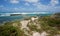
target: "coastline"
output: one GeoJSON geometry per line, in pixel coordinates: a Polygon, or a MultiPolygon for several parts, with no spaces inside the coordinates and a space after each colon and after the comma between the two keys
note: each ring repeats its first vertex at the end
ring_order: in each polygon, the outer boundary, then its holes
{"type": "MultiPolygon", "coordinates": [[[[27,35],[27,36],[37,36],[38,35],[38,36],[49,36],[49,35],[52,36],[53,33],[53,36],[57,35],[57,36],[60,35],[60,31],[59,31],[59,24],[60,24],[60,22],[59,22],[60,20],[59,20],[60,18],[58,18],[59,16],[58,17],[54,15],[52,17],[51,16],[42,16],[42,17],[41,16],[31,16],[31,17],[26,16],[26,17],[23,17],[23,19],[20,20],[15,20],[10,22],[5,22],[4,25],[1,26],[6,26],[6,28],[10,27],[10,26],[13,26],[14,27],[17,28],[18,33],[20,31],[24,36],[27,35]],[[55,24],[55,23],[57,23],[55,24]],[[56,17],[57,17],[57,18],[56,17]],[[53,24],[52,24],[53,23],[53,24]],[[56,26],[55,25],[56,25],[56,26]],[[19,29],[19,30],[18,30],[19,29]],[[22,32],[23,32],[23,33],[22,32]]],[[[23,36],[19,33],[19,35],[23,36]]],[[[5,28],[5,27],[4,27],[5,28]]]]}

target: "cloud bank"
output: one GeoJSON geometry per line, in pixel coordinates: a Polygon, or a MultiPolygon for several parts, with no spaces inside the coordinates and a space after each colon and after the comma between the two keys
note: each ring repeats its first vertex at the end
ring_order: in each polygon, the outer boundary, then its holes
{"type": "MultiPolygon", "coordinates": [[[[15,5],[15,4],[19,4],[20,7],[18,9],[17,7],[13,8],[9,9],[11,8],[5,8],[11,11],[47,11],[50,12],[48,11],[53,12],[59,12],[60,10],[59,11],[60,7],[60,6],[56,6],[58,5],[60,1],[58,0],[50,0],[50,2],[46,5],[41,3],[41,0],[10,0],[9,3],[15,5]],[[22,1],[24,4],[21,4],[22,1]],[[24,7],[21,7],[22,6],[24,7]]],[[[3,7],[1,4],[0,7],[0,9],[3,9],[1,7],[3,7]]],[[[9,2],[7,0],[5,1],[9,2]]],[[[48,2],[48,1],[47,0],[47,2],[48,2]]],[[[43,3],[44,3],[44,2],[43,1],[43,3]]]]}

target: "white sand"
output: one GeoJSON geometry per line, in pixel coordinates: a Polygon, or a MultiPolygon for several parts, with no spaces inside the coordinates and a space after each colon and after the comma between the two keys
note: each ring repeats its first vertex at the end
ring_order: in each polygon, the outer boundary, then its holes
{"type": "Polygon", "coordinates": [[[33,32],[33,36],[40,36],[40,33],[38,32],[33,32]]]}
{"type": "Polygon", "coordinates": [[[33,36],[46,36],[49,35],[45,32],[40,33],[38,32],[33,32],[33,36]]]}
{"type": "MultiPolygon", "coordinates": [[[[31,21],[29,20],[24,20],[20,22],[22,24],[22,28],[27,28],[28,30],[27,24],[31,21]]],[[[32,17],[31,20],[33,21],[39,18],[36,18],[32,17]]]]}
{"type": "Polygon", "coordinates": [[[43,32],[42,32],[40,36],[47,36],[48,35],[45,31],[43,32]]]}
{"type": "MultiPolygon", "coordinates": [[[[29,26],[28,28],[27,26],[30,21],[31,20],[22,20],[20,23],[22,24],[21,29],[25,29],[24,28],[28,30],[29,30],[29,26]]],[[[41,33],[37,32],[33,32],[32,36],[47,36],[48,34],[44,31],[41,33]]],[[[32,22],[33,21],[37,19],[39,18],[31,18],[32,22]]],[[[39,26],[36,28],[42,28],[37,24],[35,22],[36,26],[39,26]]],[[[25,34],[29,35],[27,31],[25,31],[25,34]]]]}
{"type": "Polygon", "coordinates": [[[38,19],[38,17],[34,18],[33,16],[31,19],[33,21],[37,19],[38,19]]]}
{"type": "Polygon", "coordinates": [[[27,26],[27,24],[31,21],[29,20],[24,20],[20,22],[22,24],[21,28],[23,29],[24,28],[29,29],[27,26]]]}

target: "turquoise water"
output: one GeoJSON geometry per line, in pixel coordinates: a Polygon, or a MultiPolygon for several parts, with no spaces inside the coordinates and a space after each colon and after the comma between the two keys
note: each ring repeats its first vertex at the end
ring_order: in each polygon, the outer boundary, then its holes
{"type": "Polygon", "coordinates": [[[20,16],[1,16],[0,19],[0,23],[11,21],[19,19],[22,19],[24,17],[20,16]]]}
{"type": "Polygon", "coordinates": [[[24,15],[16,16],[0,16],[0,23],[11,21],[15,20],[19,20],[24,18],[24,16],[28,17],[28,16],[32,17],[30,16],[38,16],[36,15],[41,16],[46,16],[50,14],[38,14],[40,15],[36,14],[26,14],[28,15],[24,15]]]}

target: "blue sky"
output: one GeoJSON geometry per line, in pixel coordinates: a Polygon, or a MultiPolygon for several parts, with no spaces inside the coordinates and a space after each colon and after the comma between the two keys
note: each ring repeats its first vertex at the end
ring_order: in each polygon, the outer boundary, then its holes
{"type": "Polygon", "coordinates": [[[60,0],[0,0],[0,12],[25,12],[23,11],[27,12],[31,12],[34,11],[35,12],[39,11],[42,12],[40,11],[45,12],[43,11],[48,12],[60,12],[60,0]]]}

